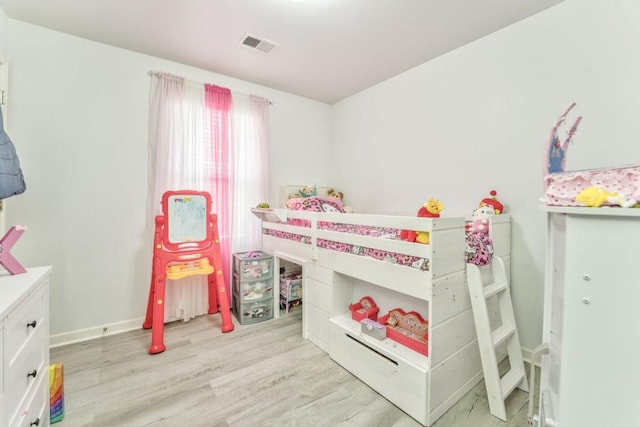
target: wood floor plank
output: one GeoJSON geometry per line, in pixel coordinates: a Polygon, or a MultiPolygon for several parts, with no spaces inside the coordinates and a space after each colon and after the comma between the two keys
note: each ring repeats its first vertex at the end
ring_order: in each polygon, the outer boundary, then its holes
{"type": "MultiPolygon", "coordinates": [[[[160,354],[148,355],[151,331],[139,330],[51,349],[51,363],[64,363],[64,387],[65,419],[55,427],[95,426],[100,427],[187,426],[191,427],[340,426],[420,427],[418,423],[340,366],[314,344],[302,338],[301,312],[297,311],[269,321],[248,325],[240,325],[235,318],[236,330],[225,334],[221,333],[219,315],[202,316],[187,322],[174,322],[166,325],[164,338],[167,350],[160,354]]],[[[485,388],[482,381],[435,423],[432,427],[523,427],[527,425],[528,394],[517,390],[507,399],[508,422],[501,421],[489,413],[485,388]]]]}

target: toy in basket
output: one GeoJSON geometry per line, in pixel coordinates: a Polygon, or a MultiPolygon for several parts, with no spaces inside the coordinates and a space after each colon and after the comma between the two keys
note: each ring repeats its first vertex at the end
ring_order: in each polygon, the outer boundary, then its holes
{"type": "Polygon", "coordinates": [[[568,131],[564,141],[560,140],[558,128],[563,125],[568,113],[576,106],[574,101],[559,118],[552,129],[546,150],[546,163],[544,173],[544,195],[540,200],[550,206],[581,206],[592,207],[609,206],[634,207],[640,199],[640,165],[635,165],[613,168],[591,169],[572,171],[565,171],[566,152],[583,117],[579,116],[568,131]]]}
{"type": "Polygon", "coordinates": [[[420,314],[414,311],[406,312],[399,308],[394,308],[379,319],[379,323],[387,326],[387,337],[412,349],[424,355],[428,355],[428,321],[424,320],[420,314]]]}
{"type": "Polygon", "coordinates": [[[349,305],[349,310],[351,311],[352,319],[357,321],[361,321],[366,318],[377,321],[378,317],[379,308],[371,297],[367,296],[364,296],[357,302],[349,305]]]}

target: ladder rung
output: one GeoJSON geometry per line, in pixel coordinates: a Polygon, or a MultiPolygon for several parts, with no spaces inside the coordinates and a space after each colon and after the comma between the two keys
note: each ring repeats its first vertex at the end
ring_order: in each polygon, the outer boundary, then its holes
{"type": "Polygon", "coordinates": [[[500,381],[501,382],[502,396],[503,400],[521,383],[524,378],[525,374],[523,368],[516,368],[512,367],[509,372],[502,377],[500,381]]]}
{"type": "Polygon", "coordinates": [[[528,391],[528,387],[514,315],[504,263],[500,257],[494,257],[492,261],[492,282],[485,284],[479,267],[471,264],[467,265],[467,278],[479,347],[487,393],[489,397],[489,405],[490,413],[503,421],[507,420],[506,409],[504,401],[516,387],[521,388],[524,392],[528,391]],[[487,300],[496,295],[501,324],[492,330],[491,315],[487,306],[487,300]],[[499,346],[501,351],[505,343],[509,360],[510,370],[501,377],[496,352],[499,346]],[[479,296],[481,291],[484,300],[479,296]]]}
{"type": "Polygon", "coordinates": [[[498,347],[501,344],[505,341],[515,333],[516,329],[512,324],[506,323],[502,323],[504,324],[497,328],[492,332],[492,340],[494,348],[498,347]]]}
{"type": "Polygon", "coordinates": [[[491,283],[490,285],[484,286],[483,291],[485,298],[486,299],[487,299],[494,295],[507,289],[507,284],[505,283],[491,283]]]}

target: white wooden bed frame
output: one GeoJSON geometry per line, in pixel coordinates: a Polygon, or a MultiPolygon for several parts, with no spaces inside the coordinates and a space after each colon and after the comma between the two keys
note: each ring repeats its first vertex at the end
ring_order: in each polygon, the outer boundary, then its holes
{"type": "MultiPolygon", "coordinates": [[[[274,256],[274,270],[278,271],[281,260],[297,263],[303,267],[303,336],[329,353],[330,357],[423,425],[430,426],[476,384],[482,379],[482,370],[466,278],[464,217],[421,218],[402,216],[306,212],[275,209],[271,211],[253,211],[262,220],[263,232],[270,229],[309,236],[311,244],[300,243],[264,234],[262,250],[274,256]],[[428,357],[388,339],[380,341],[361,333],[359,322],[352,320],[347,306],[365,295],[371,295],[380,307],[380,316],[395,307],[418,311],[429,323],[428,357]],[[335,232],[316,228],[317,221],[323,221],[426,231],[430,233],[430,245],[335,232]],[[324,239],[426,258],[431,262],[429,272],[367,257],[334,251],[316,246],[317,239],[324,239]],[[311,221],[311,228],[285,224],[288,217],[311,221]]],[[[507,270],[510,263],[510,216],[504,214],[494,216],[490,225],[490,234],[494,242],[495,254],[504,259],[507,270]]],[[[274,289],[279,289],[278,283],[274,283],[274,289]]]]}

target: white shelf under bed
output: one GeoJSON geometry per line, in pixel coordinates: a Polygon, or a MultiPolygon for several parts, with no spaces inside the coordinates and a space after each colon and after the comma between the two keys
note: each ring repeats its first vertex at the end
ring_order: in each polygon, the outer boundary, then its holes
{"type": "Polygon", "coordinates": [[[349,335],[355,338],[363,344],[380,353],[385,357],[392,360],[404,362],[425,373],[429,368],[428,357],[397,342],[388,338],[382,340],[378,340],[368,335],[361,332],[361,323],[352,319],[350,313],[331,318],[330,321],[337,326],[343,329],[345,334],[349,335]]]}

